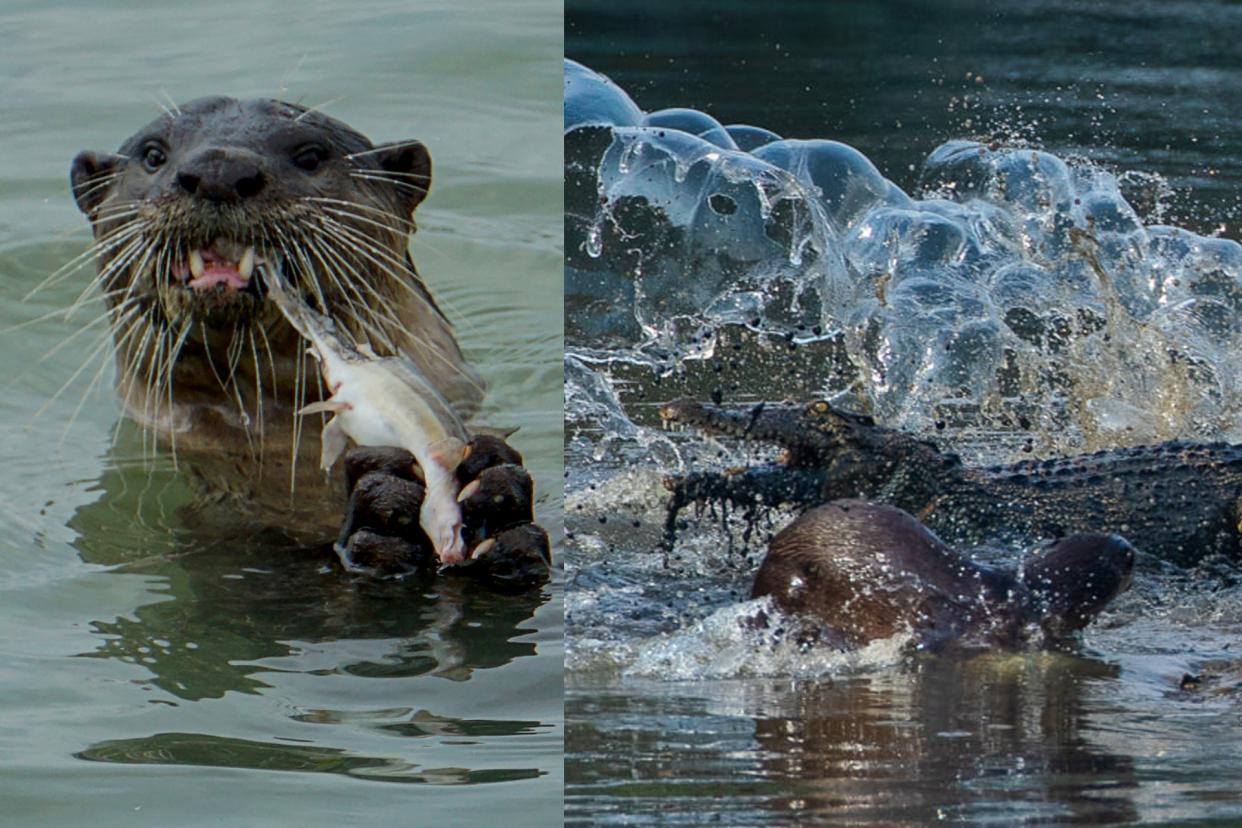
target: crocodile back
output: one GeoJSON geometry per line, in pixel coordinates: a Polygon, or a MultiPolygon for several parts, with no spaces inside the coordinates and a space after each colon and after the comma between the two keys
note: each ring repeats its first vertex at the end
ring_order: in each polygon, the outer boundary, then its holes
{"type": "Polygon", "coordinates": [[[1125,536],[1141,551],[1181,564],[1190,564],[1212,553],[1238,558],[1238,499],[1242,492],[1242,445],[1175,441],[1169,443],[972,469],[967,476],[970,484],[947,490],[934,507],[939,519],[959,528],[957,540],[977,543],[1011,534],[1057,537],[1076,532],[1112,532],[1125,536]]]}

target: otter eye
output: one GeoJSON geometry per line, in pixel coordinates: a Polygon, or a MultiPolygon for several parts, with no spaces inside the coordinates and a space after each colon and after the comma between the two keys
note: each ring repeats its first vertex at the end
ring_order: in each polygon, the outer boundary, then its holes
{"type": "Polygon", "coordinates": [[[144,167],[150,172],[154,172],[166,163],[167,159],[166,153],[159,147],[155,145],[151,145],[144,149],[142,159],[144,167]]]}
{"type": "Polygon", "coordinates": [[[316,170],[325,159],[326,154],[321,148],[315,147],[304,147],[296,152],[292,158],[294,165],[307,172],[316,170]]]}

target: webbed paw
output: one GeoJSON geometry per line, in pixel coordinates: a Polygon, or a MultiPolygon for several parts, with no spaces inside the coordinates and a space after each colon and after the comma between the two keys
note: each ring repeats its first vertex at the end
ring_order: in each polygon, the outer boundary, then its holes
{"type": "MultiPolygon", "coordinates": [[[[470,452],[457,471],[463,522],[463,536],[470,552],[466,562],[443,568],[444,573],[474,578],[504,590],[521,590],[546,582],[550,571],[550,547],[546,531],[533,524],[533,481],[522,464],[522,456],[500,438],[490,435],[475,435],[470,442],[470,452]]],[[[350,493],[344,521],[335,549],[345,568],[385,577],[435,569],[440,565],[429,539],[418,520],[425,491],[420,471],[411,452],[395,447],[358,447],[345,454],[345,473],[350,493]]]]}

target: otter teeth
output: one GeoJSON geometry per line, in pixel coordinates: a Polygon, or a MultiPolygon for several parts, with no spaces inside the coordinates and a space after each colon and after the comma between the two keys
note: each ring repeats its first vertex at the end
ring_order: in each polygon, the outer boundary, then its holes
{"type": "Polygon", "coordinates": [[[193,278],[200,278],[204,275],[205,266],[202,254],[196,249],[189,252],[189,267],[193,278]]]}
{"type": "Polygon", "coordinates": [[[244,281],[249,281],[252,275],[255,264],[255,252],[253,246],[247,246],[238,265],[238,271],[244,281]]]}

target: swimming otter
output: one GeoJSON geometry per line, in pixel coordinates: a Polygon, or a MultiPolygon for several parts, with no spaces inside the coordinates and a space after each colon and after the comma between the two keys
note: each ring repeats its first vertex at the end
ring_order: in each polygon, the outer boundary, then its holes
{"type": "MultiPolygon", "coordinates": [[[[427,149],[418,140],[376,145],[344,123],[306,108],[276,100],[211,97],[195,100],[151,122],[123,143],[117,154],[79,153],[70,170],[74,198],[93,226],[97,277],[112,327],[118,370],[117,385],[126,413],[188,465],[201,484],[215,495],[228,492],[230,509],[306,537],[323,537],[336,510],[325,507],[325,498],[343,498],[340,473],[327,488],[315,460],[321,450],[318,418],[304,428],[294,412],[326,395],[301,339],[266,296],[255,271],[273,264],[313,307],[337,320],[354,339],[382,355],[408,356],[465,420],[477,412],[484,390],[480,377],[464,360],[451,326],[417,274],[407,250],[414,212],[429,190],[432,169],[427,149]]],[[[507,493],[529,492],[529,479],[513,450],[482,453],[517,481],[507,493]]]]}
{"type": "Polygon", "coordinates": [[[751,598],[770,596],[784,613],[813,621],[815,636],[840,646],[854,647],[909,631],[919,646],[934,649],[955,642],[1011,646],[1025,642],[1037,629],[1049,640],[1058,640],[1086,626],[1112,599],[1128,588],[1134,564],[1134,547],[1117,535],[1080,534],[1062,538],[1028,556],[1016,570],[988,567],[949,547],[911,515],[895,507],[858,500],[837,500],[810,510],[774,536],[755,578],[751,598]]]}

